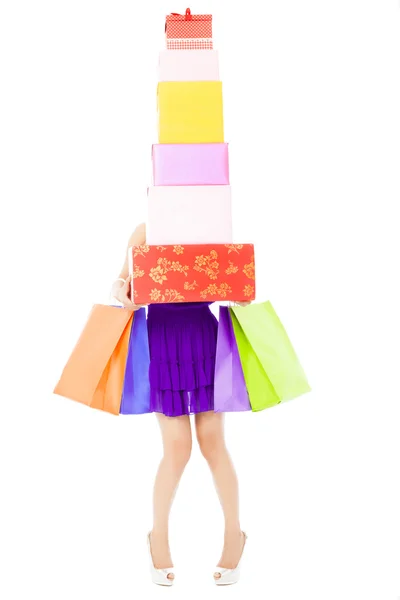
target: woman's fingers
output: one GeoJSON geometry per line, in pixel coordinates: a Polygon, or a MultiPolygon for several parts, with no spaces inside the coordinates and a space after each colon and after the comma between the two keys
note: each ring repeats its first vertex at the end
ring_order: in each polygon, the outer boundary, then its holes
{"type": "Polygon", "coordinates": [[[136,311],[137,311],[144,307],[146,305],[138,304],[131,303],[131,307],[130,305],[131,310],[136,311]]]}
{"type": "Polygon", "coordinates": [[[130,298],[130,278],[128,277],[123,284],[118,290],[116,297],[119,302],[123,305],[123,307],[133,311],[135,311],[146,306],[146,304],[135,304],[130,298]]]}
{"type": "Polygon", "coordinates": [[[131,300],[129,296],[129,276],[125,281],[123,285],[121,287],[119,291],[119,296],[118,298],[123,305],[131,310],[133,310],[135,305],[134,304],[131,300]]]}
{"type": "Polygon", "coordinates": [[[121,302],[124,306],[125,307],[131,310],[136,311],[146,306],[146,304],[136,304],[131,301],[127,296],[125,296],[119,300],[121,301],[121,302]]]}
{"type": "Polygon", "coordinates": [[[124,286],[122,286],[119,291],[117,296],[116,297],[117,299],[123,306],[132,310],[134,305],[128,296],[125,290],[125,292],[124,293],[123,287],[124,286]]]}
{"type": "Polygon", "coordinates": [[[121,294],[124,305],[128,308],[134,311],[138,310],[146,306],[146,304],[136,304],[132,302],[129,296],[130,288],[130,278],[128,275],[128,277],[125,281],[124,285],[121,288],[121,294]]]}
{"type": "Polygon", "coordinates": [[[129,309],[130,310],[135,310],[135,306],[130,300],[126,298],[127,299],[121,300],[121,301],[124,307],[129,309]]]}
{"type": "Polygon", "coordinates": [[[124,283],[122,287],[121,286],[121,290],[126,297],[128,297],[129,287],[129,278],[127,278],[124,283]]]}

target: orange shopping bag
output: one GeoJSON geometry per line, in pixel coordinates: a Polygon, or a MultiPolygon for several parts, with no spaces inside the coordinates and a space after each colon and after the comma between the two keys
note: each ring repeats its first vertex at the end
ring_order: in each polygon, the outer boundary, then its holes
{"type": "Polygon", "coordinates": [[[127,309],[113,306],[95,304],[90,312],[87,322],[54,390],[54,393],[82,403],[88,406],[115,414],[119,414],[122,394],[130,333],[134,312],[127,309]]]}

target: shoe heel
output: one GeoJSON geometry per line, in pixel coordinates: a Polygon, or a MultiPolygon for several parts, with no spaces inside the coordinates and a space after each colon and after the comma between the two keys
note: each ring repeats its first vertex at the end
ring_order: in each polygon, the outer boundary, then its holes
{"type": "Polygon", "coordinates": [[[147,536],[147,542],[151,579],[154,584],[165,586],[172,586],[175,580],[168,578],[169,573],[174,575],[174,571],[172,568],[156,569],[154,566],[151,550],[151,545],[150,536],[151,532],[149,532],[147,536]]]}
{"type": "Polygon", "coordinates": [[[229,569],[220,567],[216,567],[214,573],[217,572],[221,575],[218,579],[214,577],[214,581],[216,585],[231,585],[236,583],[240,580],[240,575],[244,550],[247,545],[248,535],[243,531],[245,539],[241,556],[237,566],[233,569],[229,569]]]}

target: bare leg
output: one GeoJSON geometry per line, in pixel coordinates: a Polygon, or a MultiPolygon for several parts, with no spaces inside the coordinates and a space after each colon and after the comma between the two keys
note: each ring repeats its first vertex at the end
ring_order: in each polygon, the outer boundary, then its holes
{"type": "MultiPolygon", "coordinates": [[[[168,527],[170,510],[177,488],[185,467],[190,457],[192,445],[192,439],[190,421],[188,416],[168,417],[160,413],[156,413],[160,426],[162,435],[164,454],[159,466],[154,485],[153,500],[153,528],[151,534],[151,548],[153,561],[156,568],[169,568],[173,566],[170,554],[168,538],[168,527]]],[[[167,577],[174,578],[172,574],[167,577]]]]}
{"type": "MultiPolygon", "coordinates": [[[[244,535],[241,530],[239,518],[239,503],[238,482],[235,470],[224,441],[224,413],[207,412],[200,413],[195,416],[196,430],[197,437],[201,451],[208,463],[212,473],[216,488],[224,514],[225,524],[224,547],[218,566],[226,568],[235,568],[240,560],[244,544],[244,535]]],[[[214,577],[221,577],[218,572],[214,577]]]]}

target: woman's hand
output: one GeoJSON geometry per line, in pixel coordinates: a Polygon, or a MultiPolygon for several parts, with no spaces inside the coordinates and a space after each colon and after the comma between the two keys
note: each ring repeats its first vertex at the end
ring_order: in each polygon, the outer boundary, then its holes
{"type": "Polygon", "coordinates": [[[134,304],[129,297],[130,281],[129,277],[123,282],[120,280],[115,281],[112,287],[111,293],[113,297],[117,299],[124,307],[130,310],[135,311],[147,305],[143,304],[134,304]]]}

